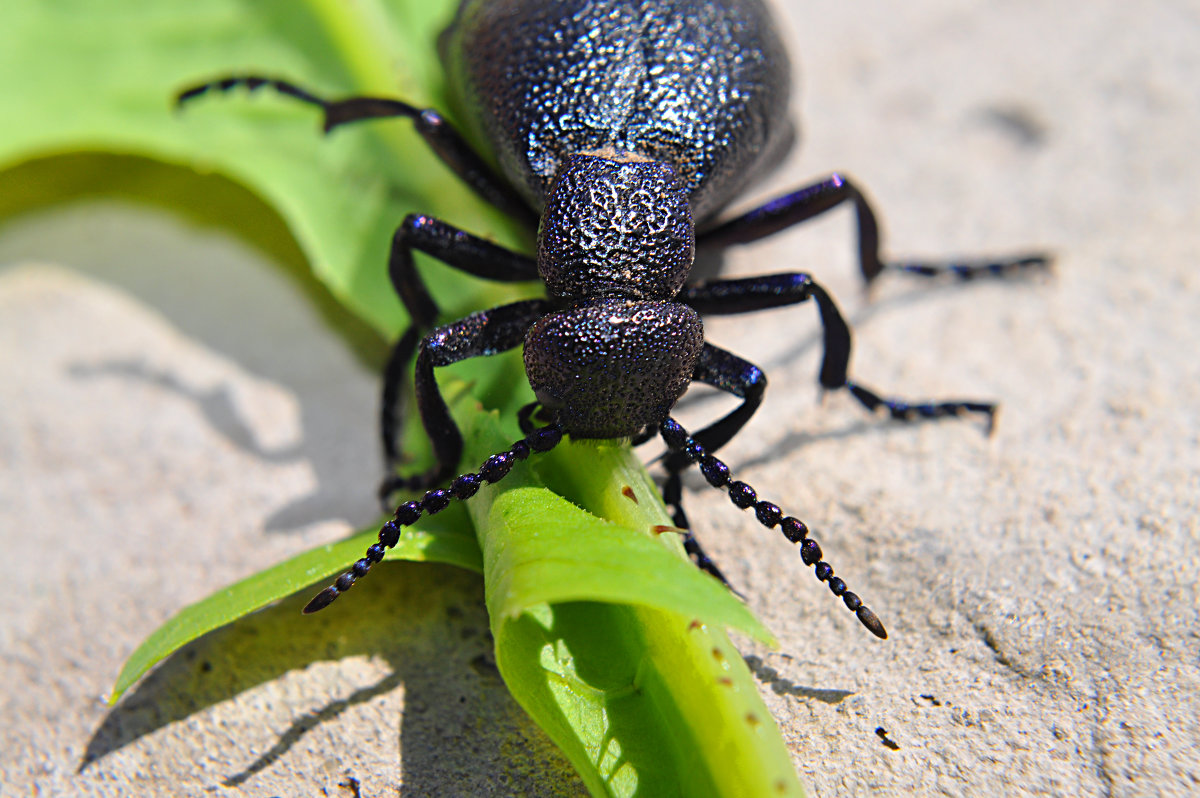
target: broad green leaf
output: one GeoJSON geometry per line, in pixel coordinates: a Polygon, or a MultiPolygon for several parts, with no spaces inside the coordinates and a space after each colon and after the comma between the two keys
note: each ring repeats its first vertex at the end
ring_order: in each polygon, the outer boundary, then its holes
{"type": "MultiPolygon", "coordinates": [[[[595,796],[787,796],[803,794],[787,750],[747,667],[722,629],[732,626],[771,644],[774,640],[733,594],[689,563],[671,523],[655,489],[626,444],[567,442],[508,477],[512,484],[485,489],[467,505],[479,529],[485,567],[485,589],[500,671],[513,695],[563,750],[595,796]],[[541,484],[544,475],[580,506],[573,506],[541,484]],[[605,519],[588,512],[605,509],[605,519]]],[[[475,417],[472,437],[503,449],[507,440],[489,417],[475,417]]]]}
{"type": "MultiPolygon", "coordinates": [[[[587,600],[624,604],[646,604],[693,616],[724,626],[735,627],[770,644],[773,637],[729,590],[655,539],[655,533],[640,533],[584,511],[546,488],[505,486],[504,492],[492,501],[490,513],[483,523],[490,529],[484,544],[489,609],[497,619],[514,618],[536,604],[587,600]]],[[[573,453],[572,461],[583,459],[578,451],[573,453]]]]}
{"type": "MultiPolygon", "coordinates": [[[[378,528],[370,528],[339,542],[318,547],[262,571],[225,588],[182,610],[154,632],[136,649],[123,666],[109,697],[111,705],[149,669],[181,647],[207,633],[345,570],[347,565],[361,557],[366,548],[378,539],[378,528]]],[[[464,533],[461,514],[447,509],[446,514],[427,519],[413,527],[387,555],[384,560],[404,560],[446,563],[479,572],[483,570],[478,546],[474,536],[464,533]]]]}
{"type": "MultiPolygon", "coordinates": [[[[389,339],[405,318],[384,269],[390,236],[406,213],[420,211],[438,215],[506,243],[527,246],[526,238],[511,222],[479,200],[441,165],[404,119],[352,125],[322,137],[318,111],[264,91],[249,99],[244,91],[201,97],[178,114],[171,99],[183,88],[208,78],[255,71],[286,77],[332,97],[364,92],[395,96],[448,111],[435,37],[453,15],[454,0],[410,2],[311,0],[215,0],[145,4],[121,0],[59,0],[0,3],[0,170],[50,156],[84,151],[132,154],[223,175],[247,187],[279,213],[320,279],[342,301],[389,339]]],[[[515,289],[452,276],[444,269],[429,269],[429,282],[451,316],[512,298],[515,289]]],[[[39,200],[40,186],[11,185],[2,205],[11,213],[22,206],[21,192],[39,200]]]]}

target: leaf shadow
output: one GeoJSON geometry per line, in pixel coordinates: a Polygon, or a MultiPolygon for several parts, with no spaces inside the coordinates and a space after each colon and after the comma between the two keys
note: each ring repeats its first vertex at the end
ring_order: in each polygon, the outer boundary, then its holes
{"type": "Polygon", "coordinates": [[[299,613],[307,595],[294,596],[193,641],[160,664],[105,717],[90,738],[78,771],[170,724],[249,693],[267,691],[277,701],[295,701],[274,695],[270,683],[292,674],[305,680],[307,693],[329,694],[324,703],[307,710],[296,707],[296,716],[269,748],[221,780],[226,787],[243,786],[280,763],[309,732],[335,721],[350,709],[379,700],[399,710],[395,741],[403,740],[401,775],[406,795],[479,794],[498,789],[531,795],[575,794],[581,789],[570,765],[509,695],[495,667],[479,576],[448,566],[423,563],[387,563],[355,589],[354,599],[311,617],[299,613]],[[387,672],[344,691],[347,676],[337,674],[339,661],[367,657],[383,661],[387,672]],[[365,612],[367,607],[388,607],[387,613],[365,612]],[[403,691],[403,708],[396,693],[403,691]]]}
{"type": "MultiPolygon", "coordinates": [[[[68,365],[68,375],[77,380],[120,379],[144,384],[175,395],[194,406],[211,429],[219,433],[228,443],[263,462],[284,465],[306,461],[318,467],[322,460],[312,455],[314,447],[305,443],[305,438],[276,447],[264,446],[256,436],[253,427],[244,419],[228,386],[202,387],[187,384],[174,373],[135,359],[122,359],[102,362],[78,362],[68,365]]],[[[360,490],[347,491],[344,485],[318,478],[312,489],[273,511],[263,519],[263,530],[269,533],[284,533],[326,519],[344,519],[359,527],[372,517],[364,512],[364,497],[371,482],[366,479],[360,490]]]]}
{"type": "Polygon", "coordinates": [[[69,375],[77,380],[114,379],[144,382],[193,403],[207,422],[232,445],[270,463],[306,463],[314,470],[313,491],[288,501],[265,518],[266,531],[281,532],[329,520],[343,520],[356,528],[374,519],[374,491],[381,466],[373,430],[376,390],[370,386],[386,358],[387,346],[377,333],[343,307],[313,274],[281,217],[249,190],[225,178],[196,172],[143,157],[83,152],[40,159],[0,172],[0,187],[23,199],[18,210],[0,201],[0,224],[9,216],[35,217],[34,232],[7,241],[6,256],[15,261],[27,258],[72,264],[73,269],[118,289],[168,319],[172,329],[264,382],[281,388],[296,401],[298,432],[293,442],[275,448],[260,446],[228,387],[193,385],[168,363],[148,363],[138,354],[117,362],[72,364],[69,375]],[[314,369],[324,369],[322,382],[313,381],[314,369]]]}

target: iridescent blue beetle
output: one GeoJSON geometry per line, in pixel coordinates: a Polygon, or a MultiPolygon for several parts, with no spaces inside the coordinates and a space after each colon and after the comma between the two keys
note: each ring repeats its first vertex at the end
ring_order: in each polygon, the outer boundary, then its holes
{"type": "MultiPolygon", "coordinates": [[[[681,505],[681,472],[693,463],[736,504],[801,546],[801,557],[874,635],[887,636],[878,618],[835,575],[803,523],[764,499],[712,455],[744,426],[761,403],[767,379],[757,366],[704,340],[702,316],[751,312],[815,300],[824,329],[824,355],[818,381],[827,390],[846,389],[869,410],[883,408],[896,420],[911,420],[979,413],[991,423],[995,405],[976,401],[909,402],[887,398],[848,378],[851,331],[828,293],[804,272],[688,283],[694,251],[748,243],[849,202],[857,214],[860,267],[867,282],[887,270],[966,278],[1046,265],[1043,254],[955,263],[891,263],[880,258],[877,219],[859,188],[837,173],[729,220],[718,215],[748,184],[782,157],[793,139],[789,118],[790,66],[773,21],[760,0],[465,0],[439,45],[464,124],[492,148],[487,158],[476,153],[440,113],[392,99],[359,96],[330,102],[285,81],[253,76],[234,76],[184,90],[181,103],[213,89],[267,87],[323,109],[325,130],[368,119],[408,117],[436,155],[483,198],[538,229],[536,257],[511,252],[428,216],[409,215],[392,238],[389,275],[412,320],[393,349],[383,384],[382,437],[390,472],[380,494],[426,489],[423,499],[402,503],[363,558],[308,604],[305,612],[321,610],[353,585],[397,542],[402,528],[504,477],[516,461],[554,447],[563,438],[630,438],[639,443],[661,434],[668,447],[664,496],[680,529],[690,528],[681,505]],[[438,390],[436,368],[522,346],[527,375],[538,401],[520,414],[526,437],[488,459],[477,472],[454,476],[463,440],[438,390]],[[437,328],[438,309],[413,266],[414,249],[474,276],[499,281],[543,280],[548,296],[493,308],[437,328]],[[414,354],[417,407],[438,462],[426,474],[398,475],[397,417],[414,354]],[[691,382],[706,383],[743,400],[738,408],[690,436],[669,414],[691,382]]],[[[689,531],[685,547],[700,567],[724,579],[689,531]]]]}

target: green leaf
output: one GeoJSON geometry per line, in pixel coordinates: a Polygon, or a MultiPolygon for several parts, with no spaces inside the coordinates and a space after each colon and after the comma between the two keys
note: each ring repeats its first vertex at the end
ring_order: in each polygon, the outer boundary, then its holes
{"type": "MultiPolygon", "coordinates": [[[[500,671],[515,698],[563,750],[595,796],[667,795],[782,796],[802,794],[789,754],[745,664],[722,630],[731,626],[772,645],[774,639],[731,592],[690,564],[672,527],[656,490],[627,445],[589,441],[562,444],[551,454],[531,457],[530,467],[515,470],[503,485],[485,489],[467,505],[478,527],[485,568],[485,589],[500,671]],[[575,507],[543,485],[543,480],[563,489],[575,507]]],[[[490,416],[476,416],[467,426],[474,441],[502,449],[508,441],[490,416]]]]}
{"type": "MultiPolygon", "coordinates": [[[[482,522],[490,530],[483,543],[487,553],[485,565],[489,609],[497,619],[514,618],[537,604],[587,600],[626,604],[648,604],[741,630],[769,644],[774,638],[726,588],[653,538],[654,533],[642,534],[589,513],[543,487],[507,487],[491,502],[490,513],[482,522]]],[[[471,506],[478,513],[489,505],[486,499],[471,506]]]]}
{"type": "MultiPolygon", "coordinates": [[[[378,527],[372,527],[337,543],[320,546],[262,571],[225,588],[182,610],[155,631],[136,649],[123,666],[109,697],[112,705],[149,669],[178,649],[205,634],[345,570],[347,564],[357,560],[378,537],[378,527]]],[[[446,563],[482,573],[483,568],[479,548],[473,535],[465,533],[462,514],[448,509],[445,514],[424,520],[406,533],[395,547],[387,552],[385,560],[403,560],[446,563]]]]}
{"type": "MultiPolygon", "coordinates": [[[[223,175],[249,188],[281,216],[317,275],[339,299],[389,339],[405,318],[384,269],[391,234],[405,214],[417,210],[460,222],[472,232],[527,247],[527,237],[515,224],[474,196],[432,154],[405,119],[352,125],[322,137],[319,111],[266,91],[250,99],[243,92],[199,98],[177,114],[171,98],[190,84],[236,72],[260,71],[282,76],[334,97],[364,92],[404,97],[415,103],[448,108],[434,41],[453,13],[454,0],[408,2],[311,0],[307,2],[219,0],[152,4],[99,0],[58,0],[54,2],[9,2],[0,8],[0,75],[6,76],[0,96],[0,170],[55,155],[87,151],[132,154],[223,175]]],[[[450,316],[509,300],[521,291],[430,269],[429,282],[450,316]]],[[[39,195],[40,186],[11,185],[3,204],[11,212],[39,195]]]]}

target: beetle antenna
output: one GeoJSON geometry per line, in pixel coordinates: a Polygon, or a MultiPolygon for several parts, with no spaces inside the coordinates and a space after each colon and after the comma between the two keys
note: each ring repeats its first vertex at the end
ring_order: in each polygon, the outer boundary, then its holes
{"type": "Polygon", "coordinates": [[[788,540],[800,544],[803,563],[814,566],[816,578],[827,583],[833,595],[841,597],[847,608],[853,612],[864,626],[879,638],[886,639],[888,634],[876,614],[867,607],[855,593],[849,591],[844,581],[835,575],[832,566],[823,561],[820,547],[809,535],[808,527],[796,517],[785,516],[777,505],[757,498],[755,490],[744,482],[733,480],[729,467],[706,451],[677,421],[669,417],[659,426],[659,431],[670,450],[683,454],[691,463],[698,463],[701,471],[708,483],[717,489],[726,489],[733,504],[742,509],[754,508],[756,519],[768,529],[779,527],[788,540]]]}
{"type": "Polygon", "coordinates": [[[397,544],[403,528],[412,525],[424,514],[432,515],[446,508],[453,499],[466,500],[473,496],[483,484],[495,484],[507,475],[517,461],[524,460],[532,453],[549,452],[562,440],[563,430],[560,424],[554,423],[533,430],[506,450],[489,457],[476,472],[465,473],[454,479],[447,488],[430,490],[419,500],[405,502],[397,507],[393,517],[381,526],[377,542],[368,548],[364,557],[336,579],[334,583],[313,597],[303,610],[303,614],[312,614],[325,608],[354,585],[356,581],[366,575],[372,566],[382,560],[387,550],[397,544]]]}

